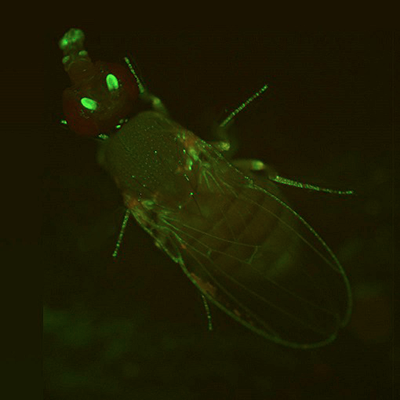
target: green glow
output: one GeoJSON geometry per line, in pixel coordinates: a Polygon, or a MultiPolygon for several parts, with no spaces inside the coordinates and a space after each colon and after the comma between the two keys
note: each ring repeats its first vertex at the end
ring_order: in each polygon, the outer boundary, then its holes
{"type": "Polygon", "coordinates": [[[68,44],[68,39],[64,37],[60,40],[59,45],[60,49],[64,49],[68,44]]]}
{"type": "Polygon", "coordinates": [[[228,141],[222,141],[218,142],[218,147],[220,151],[228,151],[230,148],[230,142],[228,141]]]}
{"type": "Polygon", "coordinates": [[[128,208],[125,212],[124,218],[118,238],[115,249],[112,255],[113,258],[116,258],[118,254],[118,253],[124,234],[130,215],[130,211],[128,208]]]}
{"type": "Polygon", "coordinates": [[[132,65],[128,57],[124,57],[124,59],[135,79],[137,83],[139,89],[139,93],[142,94],[145,92],[145,89],[138,75],[132,65]]]}
{"type": "Polygon", "coordinates": [[[208,323],[208,330],[211,331],[213,330],[213,326],[212,322],[211,313],[208,303],[204,295],[202,293],[201,295],[203,302],[204,307],[206,312],[208,323]]]}
{"type": "Polygon", "coordinates": [[[252,160],[251,165],[252,170],[257,171],[263,170],[265,169],[265,165],[262,161],[256,160],[252,160]]]}
{"type": "Polygon", "coordinates": [[[230,114],[220,125],[221,128],[225,127],[234,117],[246,107],[254,100],[258,97],[264,92],[268,89],[268,85],[264,85],[262,88],[244,102],[232,112],[230,114]]]}
{"type": "Polygon", "coordinates": [[[191,156],[193,160],[197,162],[198,160],[199,162],[199,158],[197,150],[193,147],[190,147],[188,151],[189,155],[191,156]]]}
{"type": "Polygon", "coordinates": [[[112,74],[108,74],[106,77],[106,81],[109,91],[113,91],[118,89],[119,87],[118,79],[112,74]]]}
{"type": "Polygon", "coordinates": [[[346,195],[353,195],[355,191],[349,190],[343,191],[319,187],[319,186],[303,183],[279,176],[277,175],[276,177],[272,178],[272,180],[278,183],[303,189],[307,189],[317,191],[323,192],[331,194],[346,195]]]}
{"type": "Polygon", "coordinates": [[[155,204],[155,202],[151,200],[146,200],[142,201],[143,206],[148,209],[152,209],[155,204]]]}
{"type": "Polygon", "coordinates": [[[83,31],[79,29],[70,29],[62,38],[59,42],[59,46],[61,50],[67,51],[73,48],[78,48],[76,49],[82,48],[85,36],[84,35],[83,31]]]}
{"type": "Polygon", "coordinates": [[[97,108],[97,103],[96,101],[85,97],[81,99],[81,102],[82,106],[92,111],[96,110],[97,108]]]}

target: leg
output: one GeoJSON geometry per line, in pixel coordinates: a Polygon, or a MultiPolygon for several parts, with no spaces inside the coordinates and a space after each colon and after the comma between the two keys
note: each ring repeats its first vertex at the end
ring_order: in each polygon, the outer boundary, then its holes
{"type": "Polygon", "coordinates": [[[208,330],[211,331],[213,330],[213,327],[212,322],[210,309],[207,301],[205,297],[201,293],[201,295],[205,309],[207,317],[208,323],[208,330]]]}
{"type": "MultiPolygon", "coordinates": [[[[320,187],[318,186],[299,182],[279,176],[275,170],[271,167],[258,160],[246,159],[232,160],[232,164],[247,175],[249,175],[257,181],[261,183],[260,176],[255,174],[255,173],[261,172],[264,177],[276,183],[293,187],[311,190],[332,194],[343,195],[350,195],[355,193],[351,190],[338,190],[320,187]]],[[[233,111],[219,124],[217,132],[218,137],[226,138],[228,136],[226,131],[235,117],[249,105],[253,101],[261,95],[268,89],[268,85],[264,85],[262,88],[240,105],[233,111]]],[[[216,142],[214,146],[221,151],[227,151],[231,147],[228,140],[228,146],[225,145],[226,141],[216,142]]]]}
{"type": "Polygon", "coordinates": [[[220,151],[224,152],[224,156],[228,159],[232,158],[236,152],[238,148],[238,142],[235,138],[235,136],[232,132],[232,123],[235,117],[242,111],[252,102],[267,90],[268,86],[264,84],[264,86],[240,105],[233,111],[221,122],[214,128],[214,135],[218,140],[218,141],[210,143],[220,151]]]}
{"type": "MultiPolygon", "coordinates": [[[[265,178],[269,180],[279,184],[293,187],[298,188],[339,195],[351,195],[355,192],[351,190],[338,190],[320,187],[320,186],[300,182],[286,178],[280,176],[272,167],[268,166],[261,161],[257,160],[247,159],[238,159],[240,160],[235,160],[231,163],[240,170],[247,175],[254,176],[254,172],[262,172],[265,178]]],[[[256,180],[260,181],[259,180],[259,175],[256,180]]]]}
{"type": "Polygon", "coordinates": [[[286,185],[298,188],[312,190],[331,194],[342,195],[353,195],[355,191],[351,190],[338,190],[320,187],[320,186],[304,183],[296,181],[276,175],[275,177],[271,178],[270,179],[275,182],[284,185],[286,185]]]}
{"type": "Polygon", "coordinates": [[[225,120],[220,123],[220,128],[224,128],[231,123],[236,116],[237,115],[242,111],[253,101],[257,98],[268,89],[268,85],[264,85],[264,86],[240,105],[233,111],[229,114],[229,115],[225,120]]]}
{"type": "Polygon", "coordinates": [[[122,241],[125,230],[130,216],[130,211],[128,208],[125,212],[125,213],[121,228],[116,245],[115,249],[112,255],[114,259],[115,258],[116,258],[118,254],[119,249],[122,241]]]}
{"type": "Polygon", "coordinates": [[[150,103],[153,109],[165,115],[168,115],[168,111],[160,99],[151,93],[146,86],[143,79],[138,72],[138,68],[134,64],[128,57],[124,57],[124,61],[125,61],[132,74],[133,74],[138,86],[139,90],[140,98],[146,103],[150,103]]]}
{"type": "Polygon", "coordinates": [[[217,140],[208,142],[210,144],[220,152],[222,153],[226,159],[231,160],[234,156],[237,151],[239,146],[238,142],[237,135],[235,135],[234,127],[230,127],[229,130],[225,128],[221,128],[217,127],[213,132],[213,136],[217,138],[215,139],[217,140]]]}

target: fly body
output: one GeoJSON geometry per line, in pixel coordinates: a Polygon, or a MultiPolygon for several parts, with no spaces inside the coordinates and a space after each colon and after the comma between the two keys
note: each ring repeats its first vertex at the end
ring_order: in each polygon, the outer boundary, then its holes
{"type": "MultiPolygon", "coordinates": [[[[89,135],[103,138],[99,152],[99,162],[109,172],[122,194],[128,213],[154,238],[156,245],[167,253],[181,268],[206,299],[244,326],[266,338],[287,346],[306,348],[321,346],[332,341],[340,328],[348,322],[351,308],[351,296],[348,281],[338,260],[326,244],[307,222],[290,207],[283,198],[270,172],[263,181],[253,180],[249,168],[242,168],[243,163],[226,160],[221,151],[227,143],[207,143],[171,119],[161,101],[147,90],[129,61],[130,73],[117,68],[101,69],[103,78],[86,76],[75,91],[75,97],[80,100],[77,114],[85,126],[94,127],[89,135]],[[113,133],[108,131],[110,123],[104,114],[96,115],[96,110],[83,109],[81,98],[91,98],[83,92],[95,82],[102,81],[106,99],[114,95],[117,113],[111,117],[111,121],[119,120],[113,133]],[[148,110],[132,113],[133,108],[122,104],[137,100],[149,105],[148,110]]],[[[71,30],[63,38],[65,56],[76,61],[83,50],[83,37],[71,30]]],[[[222,130],[240,110],[240,106],[220,125],[222,130]]],[[[269,171],[262,162],[249,164],[269,171]]],[[[243,108],[261,93],[260,91],[241,106],[243,108]]],[[[79,126],[80,122],[73,119],[71,126],[79,126]]],[[[122,234],[116,246],[121,244],[122,234]]]]}

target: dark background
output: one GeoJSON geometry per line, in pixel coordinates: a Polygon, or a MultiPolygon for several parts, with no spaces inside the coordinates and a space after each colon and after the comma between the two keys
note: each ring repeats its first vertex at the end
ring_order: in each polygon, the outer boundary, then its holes
{"type": "Polygon", "coordinates": [[[265,96],[237,118],[235,132],[239,145],[237,157],[256,158],[272,165],[284,176],[333,188],[354,189],[358,195],[348,198],[290,189],[283,190],[291,204],[321,235],[336,253],[348,275],[354,294],[354,310],[352,320],[332,345],[316,350],[293,350],[271,343],[239,326],[213,307],[214,331],[210,333],[200,296],[175,263],[154,246],[150,237],[131,221],[116,262],[111,259],[123,213],[121,198],[112,181],[96,164],[96,142],[76,137],[57,122],[62,116],[61,95],[68,82],[57,43],[69,26],[47,31],[45,60],[46,126],[44,141],[42,250],[44,270],[44,373],[46,399],[273,399],[392,399],[392,318],[393,256],[392,239],[392,35],[388,33],[291,33],[273,32],[238,34],[220,31],[206,34],[93,30],[80,25],[86,34],[86,45],[93,60],[118,61],[129,52],[133,55],[150,89],[162,99],[175,119],[206,140],[212,138],[208,128],[224,106],[231,110],[267,82],[270,86],[265,96]]]}

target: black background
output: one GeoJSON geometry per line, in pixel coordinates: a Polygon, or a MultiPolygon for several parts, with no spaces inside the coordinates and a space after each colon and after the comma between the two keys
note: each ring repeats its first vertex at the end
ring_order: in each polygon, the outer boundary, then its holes
{"type": "Polygon", "coordinates": [[[57,122],[62,116],[61,94],[69,82],[61,63],[62,54],[56,43],[70,26],[47,31],[45,62],[46,125],[44,142],[42,251],[44,270],[44,373],[46,399],[317,399],[388,399],[392,397],[392,360],[394,349],[392,342],[392,158],[392,35],[388,33],[313,33],[253,32],[238,34],[220,31],[203,34],[144,31],[101,31],[80,26],[86,33],[86,46],[93,60],[120,61],[128,52],[133,55],[149,88],[162,99],[175,119],[205,139],[213,138],[207,129],[223,106],[232,109],[266,83],[271,85],[264,97],[238,116],[235,127],[239,148],[236,157],[260,159],[274,166],[283,176],[333,188],[354,189],[358,195],[349,198],[307,192],[289,188],[283,190],[292,205],[321,235],[339,257],[352,285],[355,305],[352,320],[332,345],[316,350],[293,350],[271,343],[239,326],[212,307],[214,331],[208,333],[206,317],[200,296],[178,267],[154,246],[150,237],[131,221],[116,262],[111,259],[123,212],[121,198],[112,181],[96,164],[96,142],[76,137],[57,122]]]}

